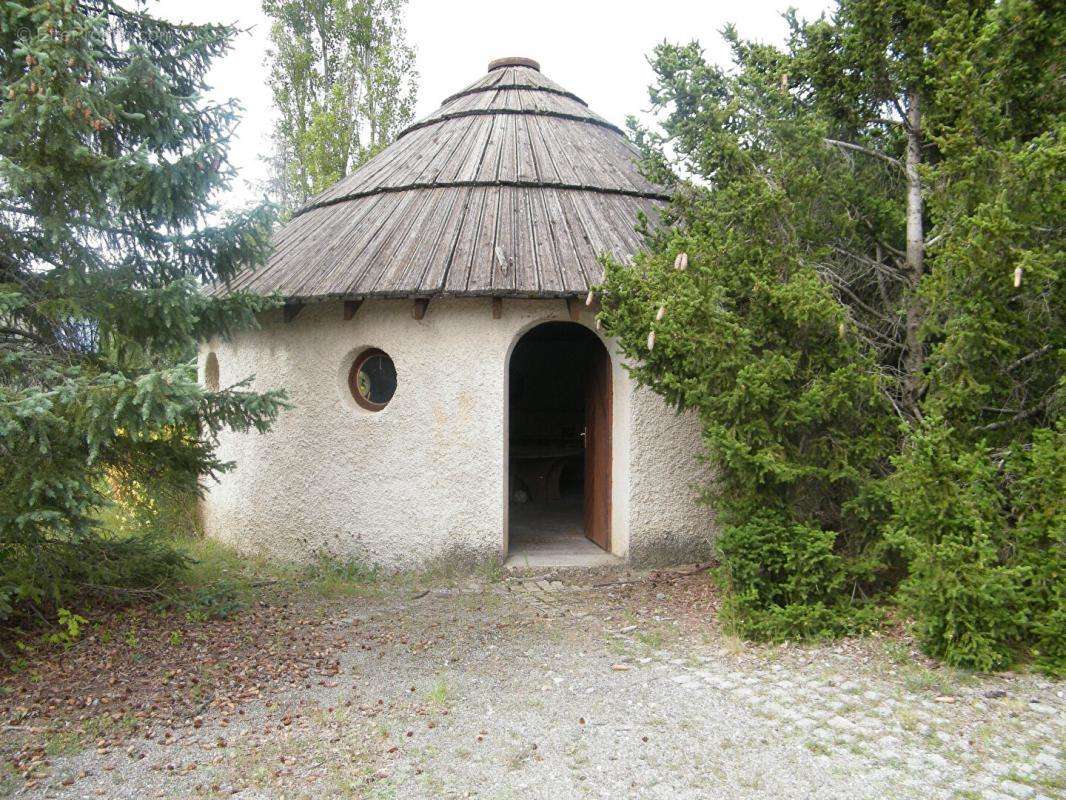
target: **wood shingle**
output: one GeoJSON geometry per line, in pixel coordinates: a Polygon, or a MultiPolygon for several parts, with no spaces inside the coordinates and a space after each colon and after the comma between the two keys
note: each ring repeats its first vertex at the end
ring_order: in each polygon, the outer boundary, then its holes
{"type": "Polygon", "coordinates": [[[221,292],[237,289],[266,294],[277,292],[289,299],[436,296],[558,297],[583,296],[602,277],[601,252],[626,261],[642,244],[634,228],[641,211],[653,220],[669,195],[641,175],[636,163],[639,153],[620,129],[590,111],[584,101],[543,76],[534,61],[502,58],[477,82],[445,100],[438,110],[407,128],[392,145],[311,201],[275,233],[273,254],[264,267],[239,273],[221,292]]]}

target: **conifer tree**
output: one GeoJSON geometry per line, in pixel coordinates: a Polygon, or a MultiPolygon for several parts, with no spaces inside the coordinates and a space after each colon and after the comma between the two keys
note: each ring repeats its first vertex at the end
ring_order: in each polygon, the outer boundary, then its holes
{"type": "Polygon", "coordinates": [[[104,584],[154,581],[181,561],[160,544],[112,541],[99,532],[105,475],[163,485],[225,469],[213,452],[212,438],[222,427],[266,429],[284,403],[278,393],[255,394],[241,384],[210,393],[198,385],[192,360],[196,342],[250,323],[271,301],[235,293],[219,300],[201,290],[204,283],[228,279],[240,266],[260,262],[267,251],[271,211],[267,206],[228,216],[215,203],[231,177],[225,153],[236,109],[204,99],[204,76],[213,59],[226,50],[234,31],[224,26],[175,24],[152,17],[143,7],[104,0],[45,0],[0,5],[0,538],[0,619],[19,607],[46,606],[75,591],[104,584]]]}
{"type": "Polygon", "coordinates": [[[1062,505],[1066,436],[1061,420],[1066,346],[1062,170],[1064,93],[1060,63],[1066,18],[1053,4],[1022,0],[945,3],[934,0],[842,0],[830,17],[807,22],[787,14],[791,34],[784,49],[743,40],[727,28],[734,64],[729,70],[707,63],[698,44],[660,46],[654,54],[653,104],[662,112],[660,130],[633,129],[652,177],[677,183],[676,197],[633,266],[608,262],[602,323],[636,362],[635,375],[678,406],[700,413],[708,455],[719,469],[713,485],[729,611],[743,634],[771,638],[832,633],[871,621],[870,601],[899,587],[928,651],[962,666],[999,667],[1029,649],[1051,671],[1066,669],[1066,514],[1062,505]]]}

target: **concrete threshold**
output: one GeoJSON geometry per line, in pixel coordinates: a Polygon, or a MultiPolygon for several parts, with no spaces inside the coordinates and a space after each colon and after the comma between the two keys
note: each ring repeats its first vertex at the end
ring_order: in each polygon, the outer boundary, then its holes
{"type": "Polygon", "coordinates": [[[510,549],[504,567],[510,569],[518,569],[552,567],[594,568],[599,567],[624,567],[624,560],[605,551],[589,540],[582,537],[568,536],[555,538],[546,537],[535,541],[516,542],[510,549]]]}

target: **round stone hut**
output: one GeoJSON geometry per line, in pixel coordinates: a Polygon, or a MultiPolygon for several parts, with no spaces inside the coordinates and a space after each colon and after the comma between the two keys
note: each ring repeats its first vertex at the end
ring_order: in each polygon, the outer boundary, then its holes
{"type": "Polygon", "coordinates": [[[546,78],[532,59],[495,60],[481,79],[447,99],[438,110],[407,128],[392,145],[306,205],[278,231],[268,264],[241,274],[219,292],[242,290],[284,296],[285,307],[263,315],[260,328],[202,344],[200,371],[207,386],[226,385],[253,374],[255,389],[285,388],[292,404],[268,434],[227,432],[220,441],[220,456],[236,464],[203,498],[202,515],[207,534],[246,550],[302,560],[320,553],[401,569],[448,561],[506,560],[519,566],[682,563],[704,557],[713,535],[712,511],[698,500],[706,479],[695,418],[677,414],[632,381],[613,342],[598,333],[588,290],[602,279],[601,253],[628,260],[643,242],[635,228],[641,212],[654,222],[667,195],[638,172],[635,148],[620,129],[591,111],[583,100],[546,78]]]}

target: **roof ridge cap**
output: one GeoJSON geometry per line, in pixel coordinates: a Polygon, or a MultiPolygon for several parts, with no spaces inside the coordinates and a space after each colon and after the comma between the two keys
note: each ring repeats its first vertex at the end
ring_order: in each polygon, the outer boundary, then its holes
{"type": "Polygon", "coordinates": [[[487,72],[492,72],[498,69],[510,67],[524,67],[540,72],[541,68],[539,62],[528,57],[510,56],[495,59],[489,62],[487,72]]]}

